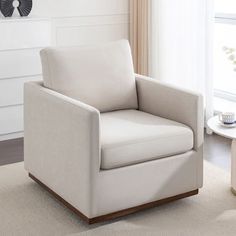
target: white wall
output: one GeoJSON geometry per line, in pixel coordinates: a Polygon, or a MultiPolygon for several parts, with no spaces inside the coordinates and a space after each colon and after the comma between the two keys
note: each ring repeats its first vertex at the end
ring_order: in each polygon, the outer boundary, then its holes
{"type": "Polygon", "coordinates": [[[33,7],[32,14],[42,16],[60,17],[67,16],[77,16],[98,15],[107,15],[120,14],[124,14],[128,13],[129,9],[128,4],[129,0],[33,0],[33,7]]]}
{"type": "Polygon", "coordinates": [[[96,43],[115,40],[129,37],[129,0],[34,0],[33,5],[32,16],[53,17],[53,44],[61,46],[76,45],[96,43]]]}

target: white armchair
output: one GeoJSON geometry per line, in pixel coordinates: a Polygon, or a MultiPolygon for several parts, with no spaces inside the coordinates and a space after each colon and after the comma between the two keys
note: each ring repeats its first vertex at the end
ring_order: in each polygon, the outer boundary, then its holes
{"type": "Polygon", "coordinates": [[[46,188],[65,204],[78,214],[89,223],[93,223],[128,214],[146,208],[154,206],[177,199],[197,194],[198,190],[202,185],[203,167],[203,103],[201,95],[170,86],[150,78],[134,74],[130,50],[127,40],[97,46],[68,48],[54,48],[44,49],[41,54],[42,59],[44,82],[30,82],[25,84],[25,114],[25,167],[31,177],[46,188]]]}

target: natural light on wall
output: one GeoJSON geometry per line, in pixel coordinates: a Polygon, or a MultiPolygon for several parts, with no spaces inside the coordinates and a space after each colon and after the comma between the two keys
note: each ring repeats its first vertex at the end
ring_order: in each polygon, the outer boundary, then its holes
{"type": "Polygon", "coordinates": [[[215,61],[215,73],[214,86],[216,94],[222,94],[222,96],[224,92],[229,96],[235,94],[236,97],[236,50],[236,36],[236,25],[227,24],[221,23],[217,23],[215,29],[215,53],[214,57],[215,61]]]}
{"type": "Polygon", "coordinates": [[[216,12],[232,13],[236,13],[236,1],[234,0],[215,0],[215,8],[216,12]]]}
{"type": "Polygon", "coordinates": [[[214,60],[214,84],[215,96],[236,102],[236,0],[215,0],[215,11],[216,13],[215,18],[216,22],[215,26],[214,60]]]}
{"type": "Polygon", "coordinates": [[[184,87],[199,92],[204,96],[206,120],[210,118],[213,114],[213,99],[212,72],[213,50],[213,38],[212,38],[214,26],[214,5],[212,0],[152,0],[152,29],[151,46],[152,50],[150,50],[151,58],[151,76],[159,79],[163,81],[174,85],[184,87]]]}

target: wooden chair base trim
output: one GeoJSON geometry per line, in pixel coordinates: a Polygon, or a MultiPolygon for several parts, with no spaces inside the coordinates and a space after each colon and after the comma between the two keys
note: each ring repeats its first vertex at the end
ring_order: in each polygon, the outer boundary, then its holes
{"type": "Polygon", "coordinates": [[[155,207],[164,204],[180,199],[192,196],[198,194],[198,189],[188,192],[174,196],[163,199],[145,204],[134,207],[133,207],[119,211],[105,215],[100,216],[92,218],[87,217],[77,209],[74,207],[69,203],[48,187],[35,177],[31,174],[29,172],[29,177],[31,178],[50,193],[58,200],[85,221],[89,224],[92,224],[110,220],[116,218],[124,216],[143,210],[155,207]]]}

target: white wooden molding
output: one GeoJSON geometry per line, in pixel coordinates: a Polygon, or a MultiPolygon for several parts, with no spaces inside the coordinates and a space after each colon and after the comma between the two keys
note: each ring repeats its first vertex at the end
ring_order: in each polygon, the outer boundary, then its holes
{"type": "Polygon", "coordinates": [[[0,135],[0,141],[3,141],[13,139],[21,138],[25,135],[24,134],[23,132],[15,132],[17,133],[12,133],[8,134],[0,135]]]}
{"type": "Polygon", "coordinates": [[[28,81],[33,81],[41,79],[41,74],[42,72],[39,51],[45,47],[51,45],[51,20],[44,18],[34,18],[30,17],[22,18],[13,18],[0,19],[0,30],[1,34],[0,41],[0,117],[0,140],[21,137],[23,130],[23,84],[28,81]]]}
{"type": "Polygon", "coordinates": [[[40,80],[42,78],[41,74],[42,72],[39,51],[43,48],[51,45],[56,46],[71,46],[98,43],[116,40],[123,38],[129,38],[129,14],[126,12],[121,14],[112,14],[73,16],[46,18],[31,17],[23,18],[0,19],[0,29],[1,33],[0,42],[0,128],[0,141],[3,140],[21,137],[23,136],[23,84],[28,81],[40,80]]]}
{"type": "Polygon", "coordinates": [[[116,40],[129,37],[129,14],[115,14],[113,15],[101,15],[85,16],[67,17],[57,18],[53,18],[52,22],[53,26],[53,33],[52,40],[54,45],[61,46],[71,46],[87,44],[97,43],[109,41],[116,40]]]}

